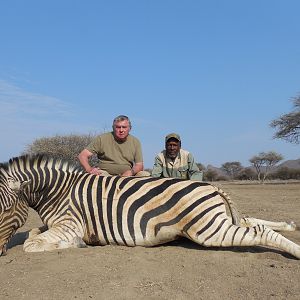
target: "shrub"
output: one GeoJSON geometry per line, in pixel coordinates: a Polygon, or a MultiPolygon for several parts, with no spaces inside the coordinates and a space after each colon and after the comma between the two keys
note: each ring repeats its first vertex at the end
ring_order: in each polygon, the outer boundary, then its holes
{"type": "Polygon", "coordinates": [[[272,173],[271,176],[272,179],[279,179],[283,180],[294,179],[300,179],[300,169],[293,169],[286,167],[282,167],[277,170],[277,171],[272,173]]]}
{"type": "Polygon", "coordinates": [[[243,168],[239,173],[235,179],[242,180],[254,180],[256,177],[257,176],[255,171],[252,168],[248,167],[247,168],[243,168]]]}
{"type": "Polygon", "coordinates": [[[216,181],[218,177],[218,173],[214,170],[210,169],[206,169],[208,170],[204,171],[203,177],[204,181],[216,181]]]}
{"type": "MultiPolygon", "coordinates": [[[[76,164],[76,165],[80,165],[77,157],[80,152],[89,144],[96,135],[89,134],[85,135],[78,135],[72,134],[64,136],[58,135],[51,137],[44,137],[34,140],[31,144],[27,145],[23,154],[37,154],[41,153],[49,155],[55,157],[68,160],[76,164]]],[[[97,163],[97,159],[94,155],[91,160],[91,164],[94,165],[97,163]]]]}

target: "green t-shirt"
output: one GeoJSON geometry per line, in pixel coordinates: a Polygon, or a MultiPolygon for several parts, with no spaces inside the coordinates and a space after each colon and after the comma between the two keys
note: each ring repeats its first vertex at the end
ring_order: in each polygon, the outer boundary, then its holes
{"type": "Polygon", "coordinates": [[[104,170],[113,175],[119,175],[126,171],[131,169],[135,163],[139,163],[143,162],[142,151],[140,142],[138,139],[131,135],[128,136],[125,142],[120,142],[116,141],[113,135],[113,132],[109,132],[98,136],[85,148],[95,154],[96,154],[100,161],[99,165],[100,169],[104,170]]]}

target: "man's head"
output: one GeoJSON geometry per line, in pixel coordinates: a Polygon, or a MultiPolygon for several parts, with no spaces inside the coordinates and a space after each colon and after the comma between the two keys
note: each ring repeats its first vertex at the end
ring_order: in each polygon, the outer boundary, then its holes
{"type": "Polygon", "coordinates": [[[169,158],[174,159],[176,158],[180,150],[181,146],[181,139],[179,135],[175,133],[170,133],[172,134],[168,134],[165,139],[165,143],[166,153],[169,158]]]}
{"type": "Polygon", "coordinates": [[[122,142],[126,141],[127,138],[131,129],[131,123],[128,117],[124,115],[118,115],[113,121],[113,126],[112,124],[114,136],[117,141],[122,142]]]}

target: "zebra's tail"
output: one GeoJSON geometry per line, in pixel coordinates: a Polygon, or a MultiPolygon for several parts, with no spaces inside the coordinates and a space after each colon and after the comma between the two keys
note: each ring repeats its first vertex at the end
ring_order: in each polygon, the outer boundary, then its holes
{"type": "Polygon", "coordinates": [[[217,187],[217,191],[222,198],[223,198],[227,205],[232,219],[232,223],[239,226],[240,224],[240,215],[238,210],[235,204],[231,199],[229,195],[222,190],[221,188],[217,187]]]}
{"type": "Polygon", "coordinates": [[[216,189],[219,194],[223,199],[226,203],[232,219],[232,223],[235,225],[242,227],[253,227],[259,224],[267,226],[267,227],[279,232],[284,231],[295,231],[297,227],[295,223],[293,221],[289,222],[276,222],[253,218],[248,216],[241,218],[238,210],[234,203],[231,199],[229,195],[226,193],[220,188],[216,186],[215,187],[216,189]]]}

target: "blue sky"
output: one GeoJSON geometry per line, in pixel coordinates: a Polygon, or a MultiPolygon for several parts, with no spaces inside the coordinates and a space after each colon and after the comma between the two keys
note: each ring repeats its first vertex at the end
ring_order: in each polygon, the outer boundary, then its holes
{"type": "Polygon", "coordinates": [[[192,152],[197,162],[219,166],[226,162],[239,161],[245,166],[249,165],[249,159],[260,152],[275,151],[283,155],[285,160],[300,158],[299,146],[271,138],[275,131],[268,126],[272,120],[292,110],[291,98],[300,94],[300,48],[299,1],[257,0],[252,1],[230,0],[225,1],[127,0],[120,1],[32,0],[0,1],[0,162],[7,161],[10,157],[17,156],[37,138],[62,134],[76,134],[99,133],[110,130],[112,119],[119,114],[126,114],[132,119],[133,128],[131,133],[140,139],[143,148],[145,167],[152,167],[155,155],[164,148],[164,136],[171,132],[178,132],[182,138],[182,147],[192,152]]]}

